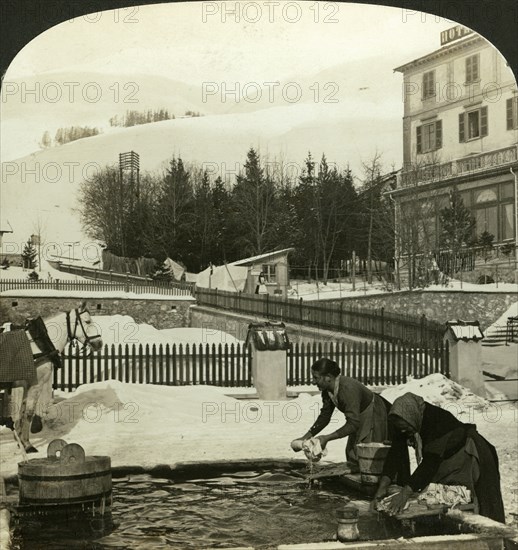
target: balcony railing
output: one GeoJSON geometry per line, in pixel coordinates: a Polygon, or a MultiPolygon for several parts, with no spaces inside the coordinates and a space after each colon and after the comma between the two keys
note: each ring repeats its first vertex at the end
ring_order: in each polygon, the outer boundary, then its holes
{"type": "Polygon", "coordinates": [[[401,173],[400,181],[398,183],[398,188],[405,188],[427,183],[437,182],[463,175],[480,173],[500,166],[504,166],[512,163],[518,161],[518,145],[512,146],[488,152],[476,154],[464,158],[443,163],[430,164],[412,168],[401,173]]]}

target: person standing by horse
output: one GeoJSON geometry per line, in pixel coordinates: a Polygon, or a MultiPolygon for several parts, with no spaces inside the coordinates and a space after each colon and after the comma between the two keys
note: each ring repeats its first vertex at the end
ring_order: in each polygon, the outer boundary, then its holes
{"type": "MultiPolygon", "coordinates": [[[[356,379],[341,375],[341,370],[337,363],[327,358],[321,358],[313,364],[311,369],[314,382],[322,393],[322,400],[323,404],[319,415],[315,422],[303,436],[292,441],[292,448],[300,450],[302,441],[312,438],[321,432],[329,423],[335,408],[344,413],[347,422],[335,431],[325,435],[318,436],[322,451],[329,442],[337,439],[348,438],[345,451],[347,463],[353,472],[358,470],[357,444],[361,443],[382,442],[389,439],[388,420],[387,415],[391,406],[389,402],[380,396],[374,393],[356,379]]],[[[409,475],[409,460],[400,464],[398,468],[399,478],[403,483],[409,475]]]]}

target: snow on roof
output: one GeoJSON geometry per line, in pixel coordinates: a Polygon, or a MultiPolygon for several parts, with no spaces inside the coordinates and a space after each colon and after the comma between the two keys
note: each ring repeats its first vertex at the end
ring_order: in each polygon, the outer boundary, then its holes
{"type": "Polygon", "coordinates": [[[0,234],[7,233],[13,233],[13,230],[11,225],[8,220],[0,220],[0,234]]]}
{"type": "Polygon", "coordinates": [[[451,321],[447,322],[448,328],[455,340],[462,340],[467,341],[471,340],[476,341],[483,339],[484,335],[481,330],[478,321],[471,322],[467,322],[459,320],[457,321],[451,321]]]}
{"type": "Polygon", "coordinates": [[[254,263],[258,260],[266,259],[267,258],[289,252],[295,250],[294,248],[288,248],[279,250],[266,253],[247,258],[232,262],[228,265],[234,265],[238,266],[250,263],[254,263]]]}

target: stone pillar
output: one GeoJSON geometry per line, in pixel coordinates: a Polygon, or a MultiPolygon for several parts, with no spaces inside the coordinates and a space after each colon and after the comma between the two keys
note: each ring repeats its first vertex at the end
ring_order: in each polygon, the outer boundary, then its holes
{"type": "Polygon", "coordinates": [[[456,382],[469,389],[475,394],[485,398],[486,394],[485,385],[482,372],[482,355],[481,342],[483,335],[478,325],[478,322],[468,323],[461,321],[447,323],[448,327],[445,337],[449,345],[449,366],[451,379],[456,382]]]}
{"type": "Polygon", "coordinates": [[[287,354],[289,343],[284,324],[272,322],[250,323],[246,340],[245,347],[251,346],[253,384],[257,391],[259,399],[266,400],[283,400],[287,398],[287,382],[286,378],[287,354]]]}
{"type": "Polygon", "coordinates": [[[287,396],[286,367],[287,357],[286,350],[267,350],[261,351],[253,348],[252,355],[252,374],[254,387],[256,388],[259,399],[266,400],[285,400],[287,396]]]}

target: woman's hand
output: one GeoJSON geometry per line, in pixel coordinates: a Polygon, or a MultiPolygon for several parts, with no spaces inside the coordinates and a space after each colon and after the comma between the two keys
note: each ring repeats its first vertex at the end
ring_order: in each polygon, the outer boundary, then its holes
{"type": "Polygon", "coordinates": [[[370,512],[374,512],[377,511],[377,505],[380,499],[379,497],[374,497],[371,501],[369,505],[369,510],[370,512]]]}
{"type": "Polygon", "coordinates": [[[296,438],[298,439],[294,439],[291,443],[291,448],[294,450],[292,451],[298,452],[302,450],[302,446],[304,439],[302,438],[296,438]]]}
{"type": "Polygon", "coordinates": [[[413,491],[409,486],[404,486],[400,492],[396,494],[390,499],[390,503],[388,505],[388,511],[391,515],[395,515],[402,511],[408,500],[413,491]]]}
{"type": "Polygon", "coordinates": [[[316,437],[320,442],[321,447],[322,451],[325,449],[328,442],[329,441],[328,437],[324,435],[321,435],[316,437]]]}
{"type": "Polygon", "coordinates": [[[389,486],[391,482],[390,477],[386,476],[382,476],[379,484],[375,494],[369,506],[369,511],[373,511],[377,510],[377,503],[381,500],[387,495],[389,486]]]}

